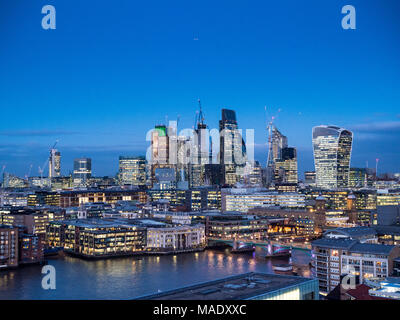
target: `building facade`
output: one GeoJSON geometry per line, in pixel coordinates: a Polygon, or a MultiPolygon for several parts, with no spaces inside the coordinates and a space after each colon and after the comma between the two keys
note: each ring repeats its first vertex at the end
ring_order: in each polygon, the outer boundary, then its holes
{"type": "Polygon", "coordinates": [[[359,278],[360,283],[364,283],[366,279],[378,277],[383,278],[390,276],[393,272],[393,260],[400,255],[400,248],[395,246],[367,243],[360,243],[359,241],[350,239],[334,239],[322,238],[312,242],[312,258],[313,274],[319,281],[320,291],[323,293],[328,293],[334,289],[339,283],[342,275],[351,275],[359,278]]]}
{"type": "Polygon", "coordinates": [[[146,184],[146,161],[144,157],[129,157],[119,156],[119,174],[118,176],[120,185],[145,186],[146,184]]]}
{"type": "Polygon", "coordinates": [[[73,177],[74,185],[76,186],[85,185],[91,177],[92,173],[92,163],[90,158],[79,158],[74,160],[74,166],[73,177]]]}
{"type": "Polygon", "coordinates": [[[350,165],[352,145],[353,135],[350,131],[334,126],[328,126],[322,125],[313,128],[312,135],[314,154],[314,159],[316,175],[316,185],[318,188],[329,189],[344,188],[348,187],[350,165]]]}

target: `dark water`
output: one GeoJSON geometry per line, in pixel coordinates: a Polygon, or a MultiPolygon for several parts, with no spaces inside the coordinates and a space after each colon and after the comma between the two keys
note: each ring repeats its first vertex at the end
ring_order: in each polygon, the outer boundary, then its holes
{"type": "MultiPolygon", "coordinates": [[[[287,258],[266,259],[255,254],[232,254],[227,250],[207,250],[203,252],[163,256],[152,256],[121,258],[93,261],[88,261],[68,256],[49,259],[48,263],[56,268],[56,290],[44,290],[41,286],[42,279],[41,266],[29,266],[9,271],[0,271],[0,299],[129,299],[140,296],[196,283],[242,273],[254,271],[273,273],[272,264],[287,263],[287,258]]],[[[292,261],[295,266],[299,264],[306,265],[309,261],[309,253],[302,251],[292,251],[292,261]]],[[[298,275],[310,276],[308,268],[304,268],[298,275]]]]}

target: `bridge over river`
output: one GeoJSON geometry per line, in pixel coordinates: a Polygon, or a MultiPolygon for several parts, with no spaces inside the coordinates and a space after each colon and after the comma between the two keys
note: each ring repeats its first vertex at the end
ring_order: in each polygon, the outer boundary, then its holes
{"type": "Polygon", "coordinates": [[[251,246],[265,247],[267,248],[272,245],[279,246],[282,248],[309,251],[311,250],[311,244],[308,242],[294,242],[286,243],[275,240],[250,240],[222,238],[208,238],[208,246],[214,246],[220,244],[225,244],[234,247],[234,242],[239,243],[251,246]]]}

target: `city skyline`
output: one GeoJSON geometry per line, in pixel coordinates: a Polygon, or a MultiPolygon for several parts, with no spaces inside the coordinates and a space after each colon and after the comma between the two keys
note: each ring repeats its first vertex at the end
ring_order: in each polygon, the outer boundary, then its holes
{"type": "MultiPolygon", "coordinates": [[[[32,301],[122,300],[153,318],[260,317],[267,302],[303,300],[316,301],[400,300],[400,40],[400,0],[356,0],[348,1],[294,0],[266,1],[206,0],[198,3],[182,0],[154,1],[0,0],[0,143],[0,302],[28,302],[32,315],[32,301]]],[[[95,317],[93,305],[86,310],[95,317]]],[[[61,311],[63,304],[51,304],[61,311]]],[[[48,316],[51,307],[41,313],[48,316]]]]}
{"type": "Polygon", "coordinates": [[[372,1],[353,1],[357,10],[357,30],[343,30],[340,25],[342,16],[340,5],[308,1],[301,4],[291,1],[278,4],[255,3],[251,5],[223,2],[214,5],[210,12],[208,3],[195,6],[179,1],[168,4],[159,3],[155,6],[121,3],[114,7],[100,4],[95,7],[75,1],[66,5],[56,0],[57,16],[57,29],[47,32],[40,27],[40,7],[33,1],[23,5],[11,2],[4,4],[8,10],[2,10],[2,20],[8,28],[0,28],[0,34],[8,45],[0,54],[0,101],[4,119],[0,133],[0,166],[6,165],[8,172],[24,177],[32,164],[32,175],[38,175],[38,169],[48,157],[48,151],[55,140],[60,139],[58,148],[62,154],[62,175],[71,172],[73,159],[83,157],[93,158],[93,175],[114,175],[118,170],[118,157],[126,155],[144,155],[149,142],[145,140],[145,133],[157,124],[180,117],[180,128],[193,128],[198,97],[201,99],[206,121],[210,128],[217,128],[221,109],[226,108],[235,110],[241,129],[255,129],[255,157],[264,167],[267,159],[267,136],[264,106],[268,107],[270,116],[278,113],[275,123],[297,149],[300,178],[305,170],[314,170],[311,134],[312,127],[324,124],[342,127],[354,132],[352,167],[375,167],[375,158],[379,159],[380,172],[399,172],[395,155],[399,153],[400,118],[398,107],[400,82],[397,76],[399,69],[397,58],[400,48],[395,38],[399,23],[393,14],[400,6],[394,1],[388,1],[384,7],[372,1]]]}

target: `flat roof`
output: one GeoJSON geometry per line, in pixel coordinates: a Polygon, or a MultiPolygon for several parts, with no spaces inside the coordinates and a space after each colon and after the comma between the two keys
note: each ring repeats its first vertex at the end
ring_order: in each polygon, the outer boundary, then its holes
{"type": "Polygon", "coordinates": [[[330,233],[335,233],[344,235],[353,238],[361,238],[367,236],[371,236],[376,235],[376,232],[374,228],[363,226],[356,226],[358,227],[341,228],[337,228],[329,230],[324,233],[324,235],[326,235],[330,233]]]}
{"type": "Polygon", "coordinates": [[[372,254],[389,255],[391,251],[396,247],[392,245],[379,244],[369,243],[361,243],[356,240],[346,239],[338,239],[322,238],[311,242],[312,247],[322,247],[336,249],[343,249],[347,250],[352,253],[372,254]]]}
{"type": "Polygon", "coordinates": [[[150,295],[135,298],[135,300],[244,300],[269,293],[280,289],[294,286],[308,282],[316,281],[318,280],[296,276],[249,272],[244,274],[236,275],[212,281],[205,282],[150,295]]]}

